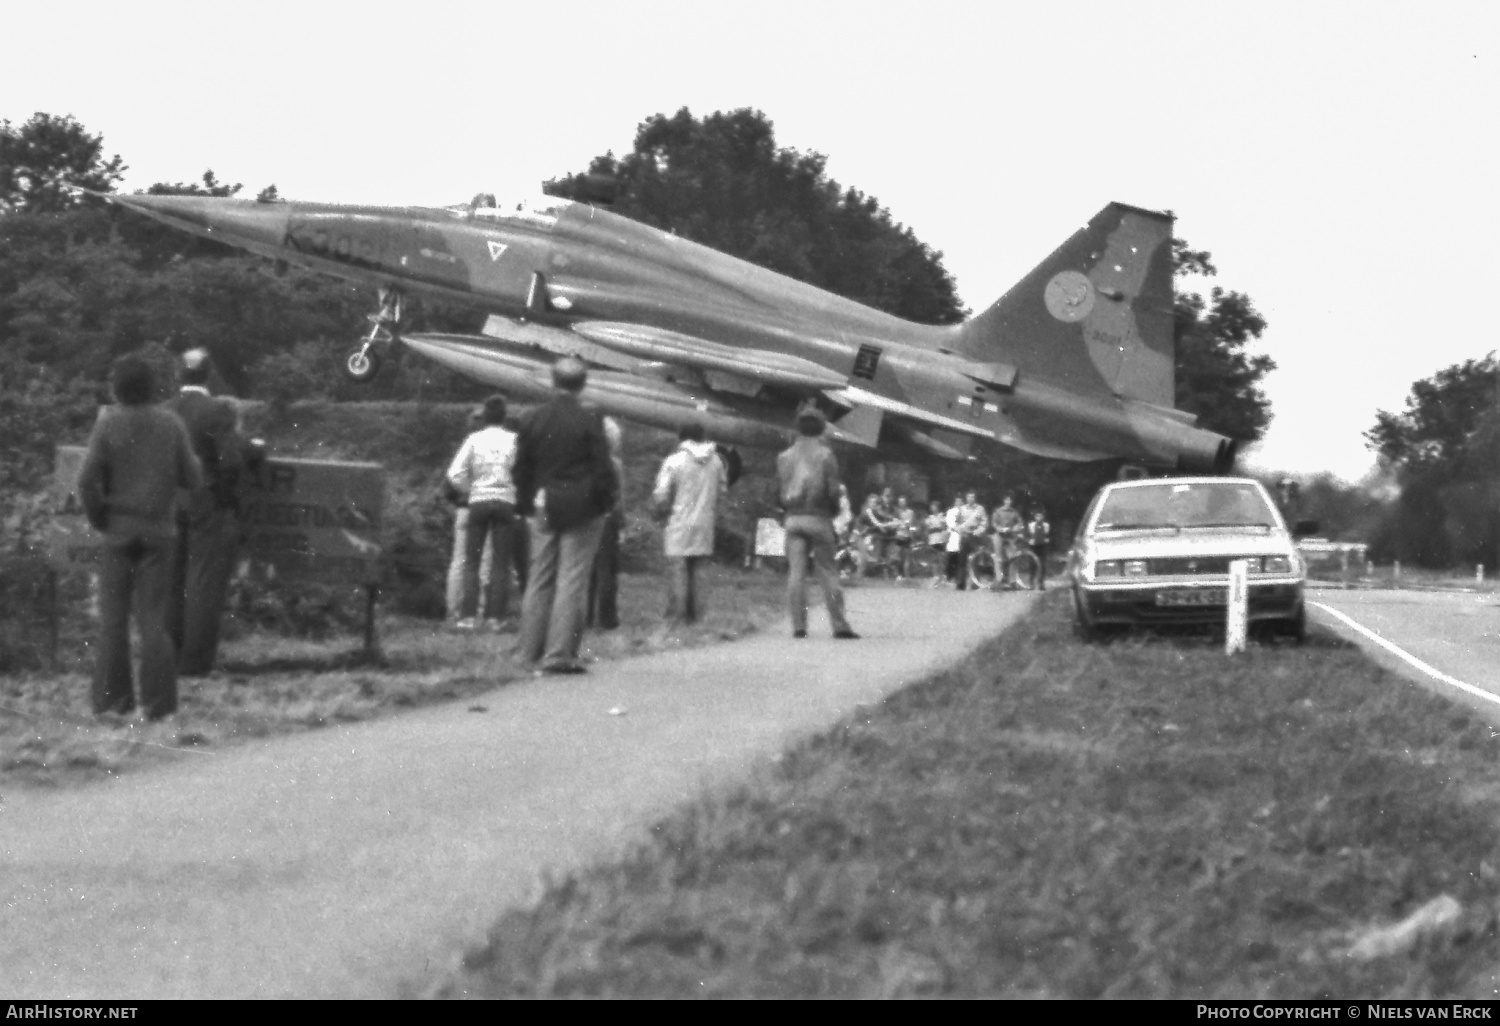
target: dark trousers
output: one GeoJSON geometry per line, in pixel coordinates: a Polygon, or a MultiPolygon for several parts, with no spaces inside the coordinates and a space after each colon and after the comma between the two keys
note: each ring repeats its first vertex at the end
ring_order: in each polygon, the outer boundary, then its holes
{"type": "Polygon", "coordinates": [[[516,574],[518,591],[523,596],[527,587],[530,561],[529,524],[525,518],[518,518],[510,534],[510,553],[516,574]]]}
{"type": "Polygon", "coordinates": [[[835,537],[829,518],[811,515],[788,515],[785,520],[786,554],[788,562],[788,602],[793,631],[805,632],[807,627],[807,582],[809,555],[823,590],[825,603],[834,633],[850,630],[845,614],[843,594],[833,562],[835,537]]]}
{"type": "Polygon", "coordinates": [[[172,714],[177,708],[177,678],[175,654],[167,625],[168,603],[172,584],[175,541],[169,537],[138,537],[108,541],[103,550],[99,580],[100,632],[91,693],[94,712],[127,714],[137,706],[133,687],[129,623],[133,613],[141,639],[140,704],[149,718],[156,719],[172,714]]]}
{"type": "Polygon", "coordinates": [[[687,556],[683,557],[668,557],[668,596],[667,619],[691,624],[697,621],[700,612],[698,599],[697,580],[699,565],[710,557],[704,556],[687,556]]]}
{"type": "Polygon", "coordinates": [[[969,582],[969,569],[968,562],[970,555],[974,552],[981,542],[979,537],[971,535],[963,535],[960,540],[960,548],[958,552],[949,554],[950,559],[949,570],[955,581],[958,590],[967,590],[969,582]]]}
{"type": "Polygon", "coordinates": [[[169,600],[168,628],[177,652],[178,673],[182,675],[201,676],[211,672],[216,660],[223,612],[227,602],[229,584],[235,570],[242,532],[238,518],[232,509],[216,509],[189,519],[179,519],[173,584],[169,600]]]}
{"type": "Polygon", "coordinates": [[[606,515],[589,587],[587,626],[603,629],[615,629],[619,627],[618,597],[619,548],[622,516],[618,510],[606,515]]]}
{"type": "Polygon", "coordinates": [[[1036,584],[1038,589],[1045,590],[1047,573],[1048,544],[1036,544],[1031,547],[1037,559],[1036,584]]]}
{"type": "Polygon", "coordinates": [[[540,661],[549,666],[576,663],[584,629],[588,585],[605,517],[599,516],[571,529],[559,531],[551,529],[542,515],[530,519],[530,566],[517,651],[519,658],[532,663],[540,661]]]}
{"type": "Polygon", "coordinates": [[[510,597],[510,577],[513,548],[512,536],[517,520],[513,504],[504,502],[480,502],[469,504],[463,579],[463,593],[460,616],[464,618],[474,618],[478,608],[480,567],[486,539],[492,537],[492,566],[484,603],[485,617],[496,620],[505,617],[510,597]]]}

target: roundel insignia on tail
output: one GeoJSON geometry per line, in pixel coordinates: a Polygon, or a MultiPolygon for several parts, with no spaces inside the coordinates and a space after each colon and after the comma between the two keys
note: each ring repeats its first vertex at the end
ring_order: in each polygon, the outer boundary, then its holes
{"type": "Polygon", "coordinates": [[[1073,270],[1064,270],[1053,276],[1044,290],[1044,302],[1051,315],[1058,320],[1071,323],[1081,321],[1089,315],[1095,305],[1095,293],[1092,283],[1083,273],[1073,270]]]}

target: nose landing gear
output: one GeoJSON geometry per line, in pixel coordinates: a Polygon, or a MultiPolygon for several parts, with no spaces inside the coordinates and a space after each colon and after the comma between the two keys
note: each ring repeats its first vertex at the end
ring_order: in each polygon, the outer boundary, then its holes
{"type": "Polygon", "coordinates": [[[343,366],[345,374],[354,382],[369,383],[379,374],[383,352],[393,343],[395,336],[387,325],[394,326],[399,323],[402,313],[403,295],[395,289],[380,289],[378,294],[380,306],[377,312],[368,316],[372,327],[359,345],[347,353],[343,366]]]}

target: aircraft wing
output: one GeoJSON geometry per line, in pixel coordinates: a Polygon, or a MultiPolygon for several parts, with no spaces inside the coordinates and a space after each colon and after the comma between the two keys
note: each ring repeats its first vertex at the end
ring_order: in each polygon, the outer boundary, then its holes
{"type": "MultiPolygon", "coordinates": [[[[938,412],[854,386],[846,378],[815,362],[773,351],[733,346],[651,326],[624,322],[584,321],[562,328],[491,315],[483,330],[485,335],[530,348],[577,357],[597,366],[655,378],[664,365],[695,371],[702,383],[717,391],[753,395],[766,385],[805,395],[821,395],[848,412],[834,415],[828,430],[834,440],[875,448],[886,423],[899,437],[943,458],[962,459],[968,456],[972,439],[996,439],[1033,454],[1064,459],[1097,458],[1104,455],[1049,443],[1023,431],[1007,417],[996,434],[995,427],[938,412]]],[[[1013,366],[975,364],[969,375],[977,380],[1012,385],[1017,375],[1013,366]]]]}

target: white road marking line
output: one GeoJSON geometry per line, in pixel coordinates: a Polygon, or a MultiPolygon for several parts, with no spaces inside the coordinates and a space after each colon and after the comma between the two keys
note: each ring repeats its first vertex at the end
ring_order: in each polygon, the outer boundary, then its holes
{"type": "Polygon", "coordinates": [[[1310,602],[1309,604],[1333,616],[1419,670],[1437,680],[1472,695],[1500,705],[1500,696],[1476,687],[1442,672],[1414,656],[1338,610],[1319,602],[1310,602]]]}

